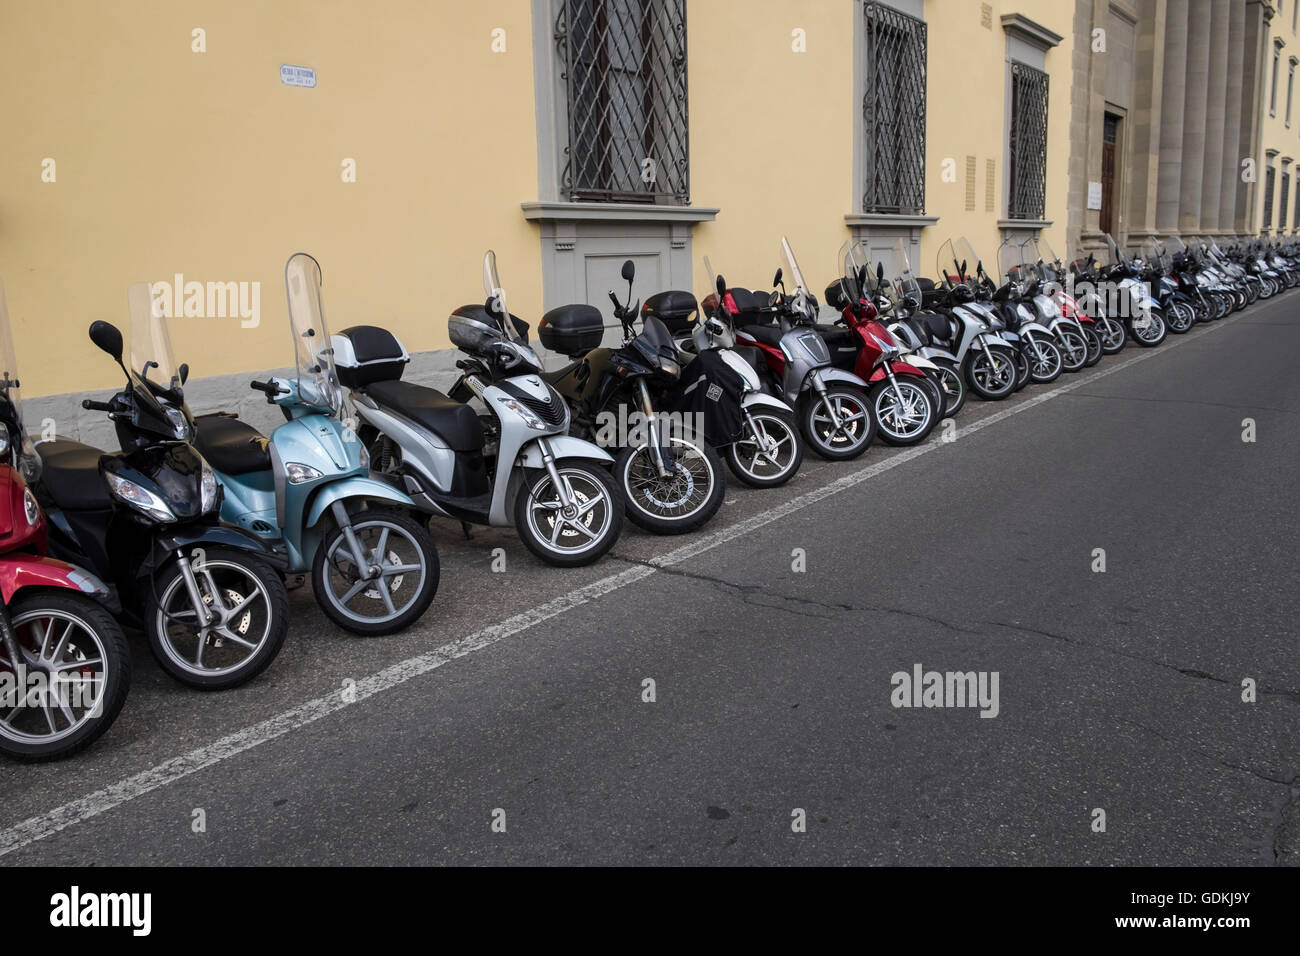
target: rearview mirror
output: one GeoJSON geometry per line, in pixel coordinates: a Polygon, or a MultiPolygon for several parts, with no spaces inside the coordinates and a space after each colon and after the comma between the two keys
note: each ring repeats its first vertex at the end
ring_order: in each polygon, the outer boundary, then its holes
{"type": "Polygon", "coordinates": [[[188,363],[182,363],[178,368],[178,376],[180,384],[184,385],[188,379],[189,371],[188,363]]]}
{"type": "Polygon", "coordinates": [[[781,284],[783,276],[783,270],[779,266],[774,276],[772,284],[775,287],[781,284]]]}
{"type": "Polygon", "coordinates": [[[621,271],[621,275],[624,280],[631,283],[635,276],[635,265],[633,261],[629,259],[624,262],[621,271]]]}
{"type": "Polygon", "coordinates": [[[725,296],[727,290],[727,286],[724,278],[721,274],[716,277],[716,288],[719,298],[725,296]]]}
{"type": "Polygon", "coordinates": [[[883,261],[878,261],[876,273],[878,283],[883,282],[884,272],[883,265],[883,261]]]}
{"type": "Polygon", "coordinates": [[[98,319],[89,326],[89,337],[94,344],[120,364],[122,363],[123,339],[120,330],[110,323],[98,319]]]}

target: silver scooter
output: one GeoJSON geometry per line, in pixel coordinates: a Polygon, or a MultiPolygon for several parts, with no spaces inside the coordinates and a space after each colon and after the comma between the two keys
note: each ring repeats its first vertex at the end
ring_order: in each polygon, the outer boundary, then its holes
{"type": "Polygon", "coordinates": [[[461,306],[448,318],[450,341],[470,357],[456,363],[463,373],[449,394],[399,380],[410,355],[391,332],[372,326],[355,326],[332,336],[335,364],[359,420],[358,434],[370,450],[371,468],[396,478],[421,510],[470,524],[514,527],[529,550],[544,562],[558,566],[586,566],[603,556],[619,538],[624,520],[624,501],[607,469],[614,459],[598,446],[568,435],[569,413],[566,403],[541,377],[542,362],[527,342],[528,324],[509,313],[492,250],[482,263],[486,304],[461,306]],[[481,402],[486,414],[477,413],[470,400],[481,402]]]}

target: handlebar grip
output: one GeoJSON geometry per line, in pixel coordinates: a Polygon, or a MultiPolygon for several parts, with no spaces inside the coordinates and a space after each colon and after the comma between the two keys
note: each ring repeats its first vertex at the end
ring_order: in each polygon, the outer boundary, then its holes
{"type": "Polygon", "coordinates": [[[83,409],[107,412],[113,411],[113,406],[109,403],[96,401],[89,399],[83,399],[82,404],[83,409]]]}

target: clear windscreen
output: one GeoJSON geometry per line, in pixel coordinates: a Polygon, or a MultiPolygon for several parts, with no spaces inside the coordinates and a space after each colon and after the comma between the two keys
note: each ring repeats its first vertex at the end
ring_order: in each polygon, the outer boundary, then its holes
{"type": "Polygon", "coordinates": [[[300,396],[305,403],[328,408],[336,412],[340,409],[332,362],[332,350],[324,315],[321,293],[322,276],[319,264],[312,256],[299,252],[289,259],[285,271],[286,290],[300,396]]]}
{"type": "Polygon", "coordinates": [[[1163,269],[1168,269],[1169,265],[1167,252],[1162,244],[1154,238],[1148,238],[1141,244],[1141,257],[1150,267],[1158,266],[1163,269]]]}
{"type": "Polygon", "coordinates": [[[1028,277],[1037,278],[1043,282],[1049,282],[1055,280],[1055,274],[1046,256],[1051,255],[1041,247],[1040,240],[1032,237],[1022,241],[1021,255],[1022,267],[1028,277]]]}
{"type": "Polygon", "coordinates": [[[495,253],[490,248],[484,255],[482,270],[484,291],[489,309],[497,318],[501,325],[507,338],[512,341],[523,342],[513,322],[509,321],[509,311],[506,299],[506,293],[499,275],[495,253]]]}
{"type": "Polygon", "coordinates": [[[1021,243],[1011,239],[1006,239],[1000,245],[998,251],[998,267],[1001,280],[1008,280],[1020,284],[1028,281],[1034,276],[1027,274],[1024,264],[1024,251],[1021,243]]]}
{"type": "Polygon", "coordinates": [[[807,292],[809,288],[804,278],[788,240],[783,236],[781,240],[782,252],[796,291],[807,292]]]}
{"type": "Polygon", "coordinates": [[[12,405],[15,417],[21,422],[21,405],[18,370],[3,282],[0,280],[0,390],[12,405]]]}
{"type": "Polygon", "coordinates": [[[172,388],[180,387],[178,371],[171,345],[169,331],[160,303],[153,295],[149,283],[134,283],[128,288],[129,325],[129,365],[132,372],[154,384],[172,388]]]}
{"type": "Polygon", "coordinates": [[[1120,250],[1117,244],[1111,235],[1107,234],[1103,234],[1108,256],[1109,264],[1114,265],[1126,264],[1127,260],[1120,250]]]}
{"type": "Polygon", "coordinates": [[[895,285],[900,295],[912,298],[919,304],[922,299],[922,295],[919,283],[910,263],[910,257],[907,251],[907,247],[903,239],[899,238],[894,241],[892,252],[895,263],[895,285]]]}

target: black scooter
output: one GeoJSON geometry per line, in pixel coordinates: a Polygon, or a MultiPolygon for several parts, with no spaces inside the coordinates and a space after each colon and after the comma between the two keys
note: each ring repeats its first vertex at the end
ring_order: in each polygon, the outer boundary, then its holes
{"type": "Polygon", "coordinates": [[[110,585],[112,608],[127,625],[142,628],[161,667],[183,684],[204,690],[226,689],[250,680],[272,663],[283,644],[288,627],[288,601],[285,585],[275,569],[287,566],[283,551],[218,520],[221,491],[213,473],[191,444],[194,423],[185,409],[181,389],[189,371],[183,364],[167,386],[150,380],[148,364],[137,373],[122,362],[123,334],[109,322],[97,321],[89,329],[91,340],[118,363],[128,379],[124,388],[107,402],[83,399],[82,408],[106,412],[115,425],[122,452],[114,455],[72,440],[58,439],[37,444],[42,467],[34,490],[49,520],[51,554],[86,568],[110,585]]]}

